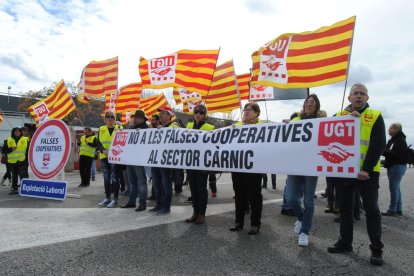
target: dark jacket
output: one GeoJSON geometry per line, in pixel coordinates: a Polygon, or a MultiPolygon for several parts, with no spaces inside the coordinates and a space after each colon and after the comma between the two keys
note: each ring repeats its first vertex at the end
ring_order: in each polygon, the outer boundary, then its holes
{"type": "Polygon", "coordinates": [[[406,142],[406,138],[405,134],[401,131],[396,136],[392,137],[391,138],[388,142],[384,151],[382,155],[385,157],[384,166],[386,168],[388,168],[394,165],[400,164],[402,165],[406,164],[407,158],[407,151],[408,147],[406,142]]]}
{"type": "Polygon", "coordinates": [[[134,125],[131,129],[144,129],[149,128],[149,127],[145,121],[143,124],[138,124],[134,125]]]}

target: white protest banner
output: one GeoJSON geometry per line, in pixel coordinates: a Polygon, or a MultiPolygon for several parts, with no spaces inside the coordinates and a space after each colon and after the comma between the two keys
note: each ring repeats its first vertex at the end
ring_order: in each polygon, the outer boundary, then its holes
{"type": "Polygon", "coordinates": [[[325,176],[332,176],[354,178],[359,171],[360,145],[360,120],[351,116],[336,117],[296,121],[287,124],[283,123],[275,123],[238,126],[232,126],[211,131],[206,131],[178,128],[169,128],[138,130],[120,130],[116,132],[109,151],[109,159],[110,163],[133,165],[161,167],[195,169],[200,170],[260,173],[278,173],[296,175],[325,176]]]}

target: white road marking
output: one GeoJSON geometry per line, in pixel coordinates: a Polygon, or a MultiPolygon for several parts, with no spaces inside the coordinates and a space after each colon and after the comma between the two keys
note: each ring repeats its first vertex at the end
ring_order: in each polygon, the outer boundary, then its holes
{"type": "MultiPolygon", "coordinates": [[[[131,230],[135,230],[153,226],[182,221],[186,218],[191,216],[193,211],[191,206],[172,206],[171,210],[171,214],[163,216],[154,215],[146,211],[137,213],[132,209],[124,209],[116,208],[112,209],[102,208],[4,208],[0,209],[0,216],[2,219],[2,226],[0,238],[0,252],[3,252],[68,241],[116,233],[131,230]]],[[[207,216],[216,215],[234,210],[234,203],[226,203],[224,204],[209,204],[207,210],[207,216]]],[[[275,199],[271,200],[266,200],[262,203],[267,204],[281,202],[283,199],[275,199]]],[[[317,191],[318,194],[324,191],[317,191]]]]}

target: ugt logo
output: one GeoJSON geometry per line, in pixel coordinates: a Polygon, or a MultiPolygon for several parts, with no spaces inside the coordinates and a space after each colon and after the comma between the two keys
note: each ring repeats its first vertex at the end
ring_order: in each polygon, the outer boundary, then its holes
{"type": "Polygon", "coordinates": [[[174,70],[176,62],[176,55],[170,55],[168,56],[152,59],[149,62],[149,64],[151,73],[161,76],[163,76],[174,70]]]}
{"type": "Polygon", "coordinates": [[[177,57],[177,52],[175,54],[149,60],[148,63],[148,68],[150,80],[151,84],[160,85],[166,84],[170,83],[175,82],[176,71],[177,57]]]}
{"type": "Polygon", "coordinates": [[[319,129],[318,142],[318,146],[322,146],[326,149],[320,151],[318,154],[322,156],[326,160],[331,163],[338,164],[346,160],[350,157],[355,155],[353,153],[349,153],[343,146],[353,146],[354,144],[355,126],[352,120],[338,120],[340,121],[321,122],[319,129]]]}
{"type": "Polygon", "coordinates": [[[123,152],[122,147],[124,147],[126,144],[128,137],[128,132],[122,131],[117,131],[115,134],[114,141],[111,150],[113,155],[116,156],[123,152]]]}
{"type": "Polygon", "coordinates": [[[49,112],[50,112],[45,102],[43,102],[33,108],[34,111],[41,122],[45,120],[48,116],[49,112]]]}

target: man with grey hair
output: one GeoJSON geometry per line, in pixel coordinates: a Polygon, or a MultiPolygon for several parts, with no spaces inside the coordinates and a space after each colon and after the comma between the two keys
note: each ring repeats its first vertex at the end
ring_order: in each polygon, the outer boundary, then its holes
{"type": "Polygon", "coordinates": [[[365,211],[367,230],[371,244],[370,245],[371,253],[370,263],[374,265],[383,265],[382,253],[383,245],[381,241],[382,228],[381,223],[381,215],[378,204],[378,196],[380,169],[380,157],[385,147],[386,142],[384,121],[380,111],[371,109],[368,104],[368,90],[364,84],[358,83],[352,86],[348,98],[350,104],[343,110],[337,113],[336,116],[351,115],[356,117],[360,117],[360,170],[356,179],[347,179],[343,182],[340,195],[340,235],[339,239],[333,246],[328,248],[328,253],[344,253],[353,251],[352,243],[353,241],[353,200],[355,191],[359,189],[365,211]]]}

